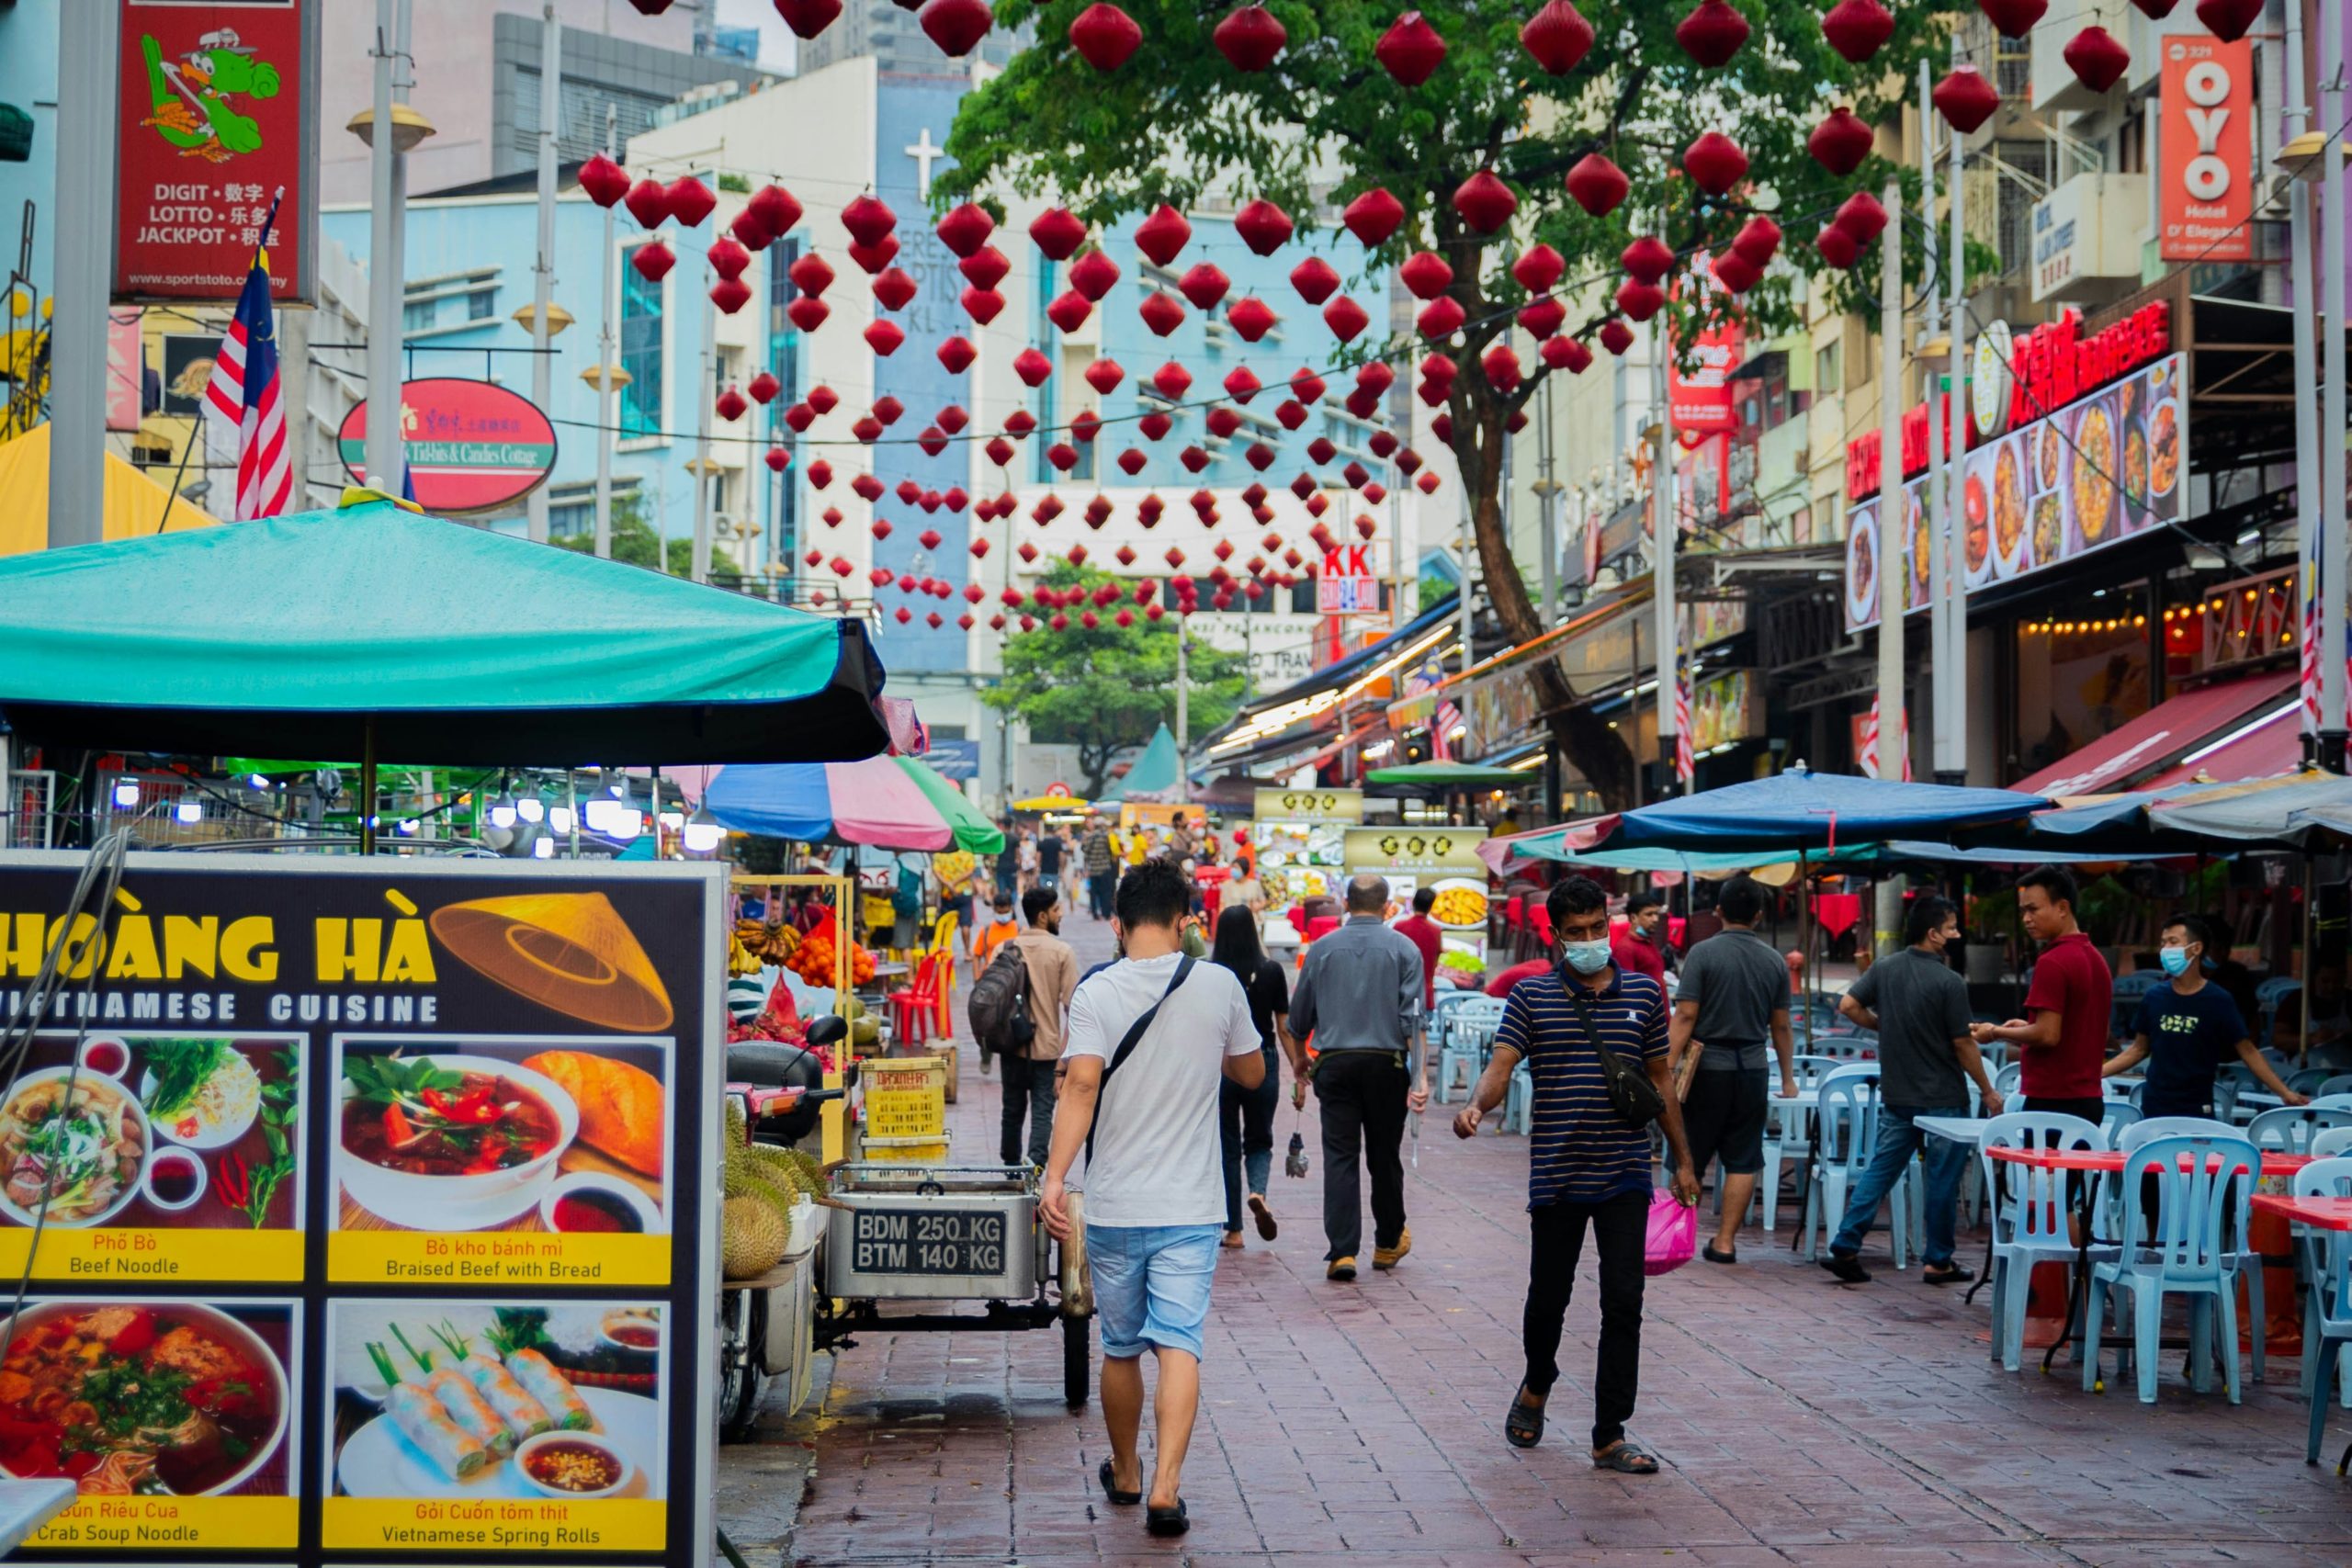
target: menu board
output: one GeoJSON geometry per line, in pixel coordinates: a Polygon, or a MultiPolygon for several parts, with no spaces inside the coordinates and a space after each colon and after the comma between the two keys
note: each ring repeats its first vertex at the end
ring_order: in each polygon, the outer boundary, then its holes
{"type": "Polygon", "coordinates": [[[255,1563],[555,1557],[582,1564],[709,1562],[716,1425],[705,1365],[717,1311],[717,1164],[720,878],[715,867],[661,863],[598,867],[343,858],[134,855],[104,927],[63,921],[80,856],[0,854],[0,1019],[17,1015],[51,945],[62,941],[66,984],[21,1057],[0,1061],[0,1270],[31,1277],[0,1361],[0,1476],[73,1478],[80,1499],[17,1553],[23,1560],[157,1561],[224,1551],[255,1563]]]}
{"type": "Polygon", "coordinates": [[[1380,874],[1389,882],[1392,898],[1405,907],[1424,886],[1436,894],[1430,915],[1439,928],[1442,954],[1461,954],[1474,963],[1451,964],[1471,975],[1482,973],[1490,911],[1487,867],[1476,852],[1487,835],[1485,827],[1352,827],[1345,831],[1344,856],[1348,874],[1380,874]]]}

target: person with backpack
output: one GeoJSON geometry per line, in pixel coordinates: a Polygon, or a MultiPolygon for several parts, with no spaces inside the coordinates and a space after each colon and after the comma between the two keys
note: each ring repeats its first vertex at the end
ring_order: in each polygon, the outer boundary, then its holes
{"type": "Polygon", "coordinates": [[[1181,1536],[1190,1526],[1179,1483],[1200,1400],[1200,1360],[1225,1209],[1217,1122],[1222,1083],[1254,1089],[1266,1075],[1261,1043],[1242,984],[1227,968],[1183,953],[1180,929],[1190,904],[1190,887],[1173,865],[1156,860],[1126,874],[1116,890],[1114,919],[1127,956],[1080,985],[1070,1005],[1065,1074],[1038,1208],[1050,1233],[1067,1245],[1078,1229],[1069,1188],[1081,1150],[1088,1157],[1077,1185],[1104,1359],[1099,1385],[1111,1455],[1098,1469],[1097,1479],[1112,1505],[1145,1505],[1149,1534],[1181,1536]],[[1145,1387],[1140,1359],[1148,1348],[1158,1360],[1155,1466],[1147,1483],[1138,1448],[1145,1387]]]}
{"type": "Polygon", "coordinates": [[[1048,1152],[1057,1097],[1057,1072],[1063,1047],[1065,1011],[1077,987],[1079,965],[1073,950],[1058,937],[1060,903],[1055,892],[1039,886],[1023,895],[1023,910],[1028,928],[1004,945],[994,964],[1018,964],[1022,972],[1018,980],[1023,1002],[992,1046],[1004,1059],[1000,1157],[1006,1166],[1023,1162],[1043,1166],[1048,1152]],[[1024,1143],[1024,1115],[1030,1121],[1024,1143]]]}
{"type": "MultiPolygon", "coordinates": [[[[1021,932],[1014,909],[1014,894],[1000,886],[992,898],[990,919],[975,930],[972,939],[973,989],[967,1000],[967,1013],[972,1024],[979,1071],[985,1076],[997,1051],[996,1041],[1002,1032],[1001,1026],[983,1026],[982,987],[1001,950],[1021,932]]],[[[1000,1010],[1009,1019],[1016,1010],[1008,1003],[1000,1010]]],[[[1000,983],[1019,987],[1020,976],[1000,983]]]]}

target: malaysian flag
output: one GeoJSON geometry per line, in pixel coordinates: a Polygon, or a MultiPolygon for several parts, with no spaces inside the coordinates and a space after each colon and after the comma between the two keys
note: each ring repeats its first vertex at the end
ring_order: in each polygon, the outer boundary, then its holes
{"type": "Polygon", "coordinates": [[[1447,700],[1441,700],[1434,710],[1431,739],[1431,760],[1443,761],[1453,760],[1453,733],[1464,724],[1463,716],[1457,705],[1447,700]]]}
{"type": "Polygon", "coordinates": [[[2302,596],[2300,660],[2300,693],[2302,705],[2301,730],[2306,735],[2316,735],[2324,727],[2321,713],[2322,689],[2320,675],[2321,636],[2319,619],[2321,569],[2314,559],[2307,574],[2302,596]]]}
{"type": "MultiPolygon", "coordinates": [[[[1874,778],[1879,777],[1878,756],[1880,728],[1880,709],[1875,696],[1863,726],[1861,753],[1859,761],[1860,770],[1863,776],[1874,778]]],[[[1907,743],[1907,708],[1904,716],[1902,766],[1902,782],[1912,782],[1912,767],[1907,743]]]]}
{"type": "Polygon", "coordinates": [[[237,429],[237,474],[232,519],[244,520],[277,515],[288,508],[293,490],[270,294],[266,243],[278,206],[275,198],[261,230],[263,235],[204,395],[209,408],[237,429]]]}
{"type": "Polygon", "coordinates": [[[1687,787],[1695,780],[1695,754],[1691,728],[1691,710],[1690,684],[1687,674],[1678,671],[1674,699],[1674,716],[1676,730],[1676,772],[1678,780],[1687,787]]]}

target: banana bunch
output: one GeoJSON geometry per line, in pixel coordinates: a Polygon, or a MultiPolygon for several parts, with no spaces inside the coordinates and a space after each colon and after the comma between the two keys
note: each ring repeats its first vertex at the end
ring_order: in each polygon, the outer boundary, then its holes
{"type": "Polygon", "coordinates": [[[740,976],[758,974],[763,967],[762,961],[747,946],[738,931],[730,935],[728,961],[728,971],[730,976],[740,976]]]}
{"type": "Polygon", "coordinates": [[[797,928],[782,923],[764,923],[757,919],[741,919],[736,921],[732,933],[733,942],[754,960],[753,967],[765,964],[785,964],[801,943],[801,934],[797,928]]]}

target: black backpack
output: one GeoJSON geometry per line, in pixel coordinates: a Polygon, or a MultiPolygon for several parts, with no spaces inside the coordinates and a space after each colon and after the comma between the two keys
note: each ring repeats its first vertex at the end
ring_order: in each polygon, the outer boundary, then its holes
{"type": "Polygon", "coordinates": [[[1021,950],[1009,942],[1000,948],[990,963],[973,984],[967,1002],[967,1015],[976,1042],[987,1049],[1006,1054],[1025,1052],[1036,1029],[1030,1009],[1030,983],[1021,950]]]}

